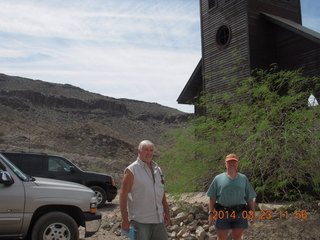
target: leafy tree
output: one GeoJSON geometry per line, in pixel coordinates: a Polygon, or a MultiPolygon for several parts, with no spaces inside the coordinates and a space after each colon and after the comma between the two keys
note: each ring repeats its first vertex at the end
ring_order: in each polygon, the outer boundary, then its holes
{"type": "Polygon", "coordinates": [[[198,191],[205,191],[215,175],[224,171],[224,157],[229,153],[237,153],[240,157],[240,171],[247,175],[257,191],[260,200],[286,200],[309,199],[320,194],[320,124],[319,120],[320,112],[319,106],[313,107],[308,107],[308,98],[314,89],[319,89],[320,79],[316,77],[304,77],[301,70],[291,71],[279,70],[276,65],[271,65],[270,70],[257,70],[247,79],[240,82],[235,81],[236,91],[225,94],[216,94],[202,98],[199,104],[204,104],[207,111],[207,116],[194,117],[180,129],[167,133],[165,137],[168,143],[159,161],[165,168],[169,191],[175,192],[198,191]]]}

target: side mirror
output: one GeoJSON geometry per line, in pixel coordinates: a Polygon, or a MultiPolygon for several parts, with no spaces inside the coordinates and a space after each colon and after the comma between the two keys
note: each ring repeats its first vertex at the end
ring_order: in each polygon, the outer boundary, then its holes
{"type": "Polygon", "coordinates": [[[1,171],[3,172],[0,172],[0,183],[4,184],[5,185],[10,185],[14,183],[14,181],[9,172],[5,171],[1,171]]]}

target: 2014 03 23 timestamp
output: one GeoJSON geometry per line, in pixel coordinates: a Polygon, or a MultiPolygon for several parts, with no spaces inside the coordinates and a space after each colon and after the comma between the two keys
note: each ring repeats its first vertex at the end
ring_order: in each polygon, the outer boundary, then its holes
{"type": "Polygon", "coordinates": [[[250,220],[251,219],[255,219],[266,220],[275,219],[277,218],[281,220],[292,219],[300,220],[307,219],[309,214],[307,211],[303,210],[297,210],[291,213],[288,211],[273,211],[269,210],[251,211],[244,211],[240,212],[232,211],[224,211],[220,210],[222,211],[213,211],[212,210],[211,215],[213,219],[236,218],[241,218],[250,220]]]}

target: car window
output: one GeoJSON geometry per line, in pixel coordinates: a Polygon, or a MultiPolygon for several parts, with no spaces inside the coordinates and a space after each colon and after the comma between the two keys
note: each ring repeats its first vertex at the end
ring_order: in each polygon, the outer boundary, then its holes
{"type": "Polygon", "coordinates": [[[5,166],[3,166],[3,165],[0,161],[0,172],[4,171],[5,170],[5,166]]]}
{"type": "Polygon", "coordinates": [[[21,168],[21,160],[23,156],[21,154],[13,153],[3,153],[3,155],[18,167],[21,168]]]}
{"type": "Polygon", "coordinates": [[[11,162],[6,158],[1,155],[0,156],[0,157],[6,164],[20,179],[24,181],[28,181],[29,178],[18,168],[11,162]]]}
{"type": "Polygon", "coordinates": [[[42,172],[44,168],[43,166],[46,156],[38,155],[27,154],[23,156],[23,161],[21,161],[21,167],[25,173],[33,175],[35,173],[37,173],[42,172]]]}
{"type": "Polygon", "coordinates": [[[48,171],[57,172],[70,172],[70,167],[73,166],[68,163],[68,162],[61,158],[57,157],[51,157],[51,155],[48,159],[48,171]]]}

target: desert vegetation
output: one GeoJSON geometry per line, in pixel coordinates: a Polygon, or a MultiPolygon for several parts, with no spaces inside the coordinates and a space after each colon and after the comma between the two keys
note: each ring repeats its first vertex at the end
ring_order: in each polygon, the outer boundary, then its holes
{"type": "Polygon", "coordinates": [[[313,200],[320,195],[320,163],[319,159],[320,151],[320,126],[319,122],[320,112],[319,106],[308,106],[308,99],[315,89],[320,89],[320,79],[316,77],[305,77],[301,69],[294,71],[281,70],[274,64],[267,70],[255,70],[250,78],[240,82],[235,79],[232,83],[237,91],[231,93],[203,94],[198,103],[206,108],[207,116],[195,116],[180,128],[169,132],[165,137],[168,143],[161,157],[160,162],[165,169],[169,192],[182,192],[205,191],[213,178],[218,173],[224,171],[224,156],[232,152],[240,155],[240,171],[246,174],[254,186],[260,200],[266,201],[279,200],[313,200]]]}

